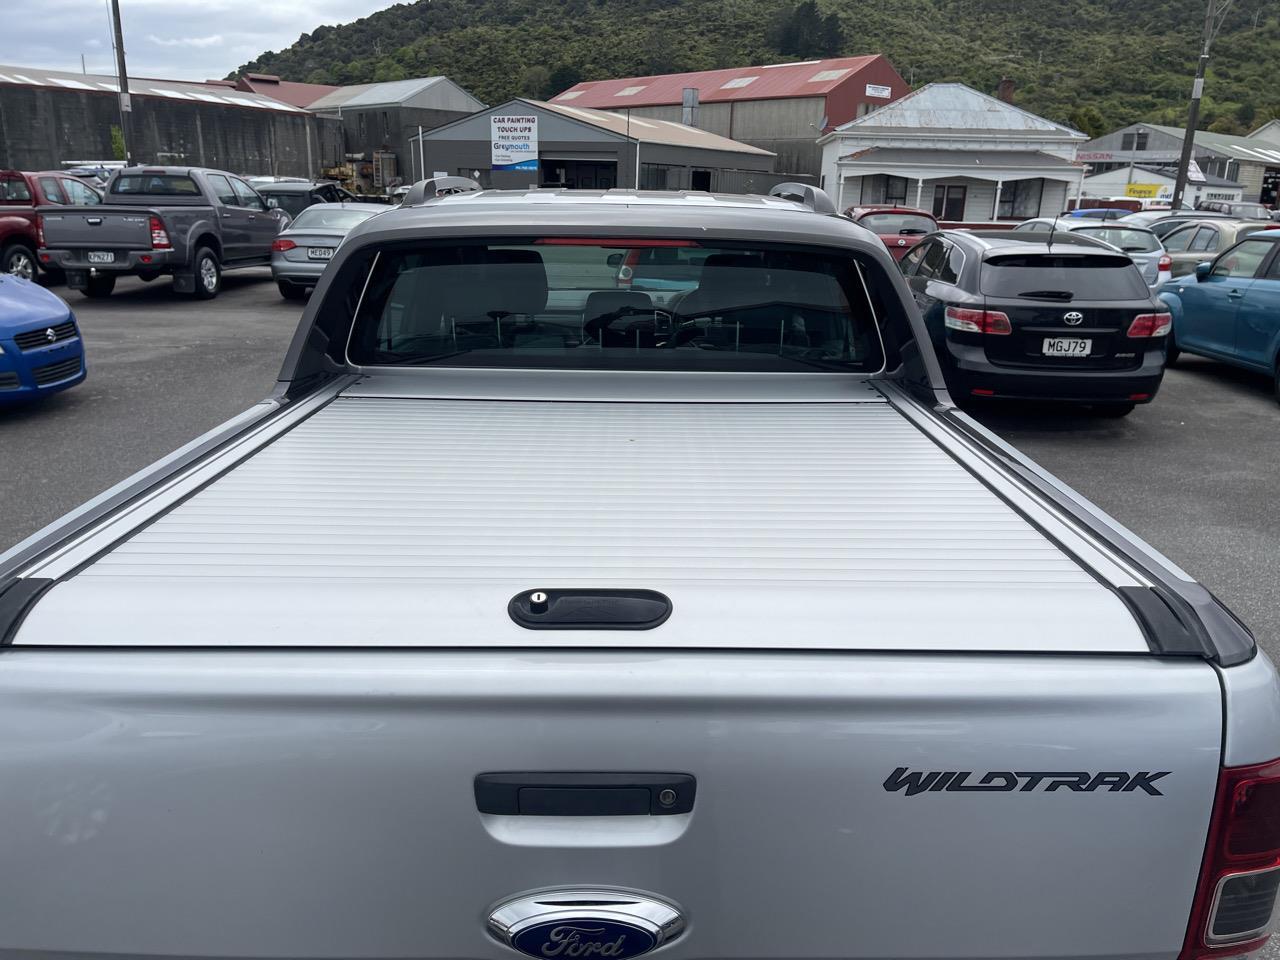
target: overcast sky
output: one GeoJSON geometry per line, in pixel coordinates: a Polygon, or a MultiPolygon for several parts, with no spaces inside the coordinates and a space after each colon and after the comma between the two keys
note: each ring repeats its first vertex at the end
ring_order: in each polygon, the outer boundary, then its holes
{"type": "MultiPolygon", "coordinates": [[[[282,49],[319,25],[349,22],[391,5],[396,0],[120,0],[130,75],[193,80],[219,78],[264,51],[282,49]]],[[[107,0],[39,0],[30,4],[14,0],[0,0],[0,4],[23,7],[5,19],[0,35],[0,64],[80,71],[83,53],[89,72],[114,73],[107,0]]]]}

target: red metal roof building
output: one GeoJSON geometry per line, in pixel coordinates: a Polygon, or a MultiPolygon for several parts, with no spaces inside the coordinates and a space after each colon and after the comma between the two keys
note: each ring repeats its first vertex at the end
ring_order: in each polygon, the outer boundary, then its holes
{"type": "Polygon", "coordinates": [[[308,107],[316,101],[338,89],[337,86],[286,81],[277,76],[257,73],[247,73],[239,76],[233,85],[241,91],[255,93],[302,108],[308,107]]]}
{"type": "Polygon", "coordinates": [[[882,54],[656,76],[583,82],[551,98],[552,104],[609,110],[639,117],[688,122],[683,116],[683,90],[697,88],[699,105],[692,124],[717,134],[778,153],[780,172],[818,174],[822,155],[815,142],[820,134],[900,98],[910,90],[906,82],[882,54]]]}

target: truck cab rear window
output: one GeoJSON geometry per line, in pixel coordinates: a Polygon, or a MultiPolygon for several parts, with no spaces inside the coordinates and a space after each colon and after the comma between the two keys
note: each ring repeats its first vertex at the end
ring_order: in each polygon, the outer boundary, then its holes
{"type": "Polygon", "coordinates": [[[1011,254],[992,257],[983,264],[981,272],[981,290],[987,296],[1069,301],[1074,299],[1089,300],[1146,300],[1149,296],[1148,288],[1137,268],[1128,257],[1114,256],[1055,254],[1011,254]]]}
{"type": "Polygon", "coordinates": [[[191,177],[183,175],[151,174],[130,174],[118,176],[112,183],[110,189],[111,194],[169,196],[199,196],[199,190],[196,183],[191,177]]]}
{"type": "Polygon", "coordinates": [[[349,360],[362,365],[460,365],[464,366],[878,372],[884,365],[883,348],[862,274],[850,255],[776,246],[758,247],[673,240],[589,240],[550,238],[542,241],[454,243],[384,251],[378,256],[358,310],[348,350],[349,360]]]}

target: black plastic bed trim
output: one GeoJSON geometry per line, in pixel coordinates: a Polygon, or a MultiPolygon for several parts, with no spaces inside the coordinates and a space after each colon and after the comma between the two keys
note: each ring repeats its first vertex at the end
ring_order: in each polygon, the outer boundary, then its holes
{"type": "Polygon", "coordinates": [[[50,578],[15,578],[0,584],[0,646],[10,646],[18,630],[28,613],[43,593],[53,586],[56,581],[50,578]]]}
{"type": "Polygon", "coordinates": [[[1116,592],[1135,617],[1153,654],[1169,656],[1197,656],[1227,668],[1251,661],[1257,653],[1257,642],[1247,627],[1203,585],[1176,577],[1153,557],[1079,505],[953,414],[951,410],[918,405],[936,420],[980,448],[982,452],[999,462],[1007,472],[1070,518],[1154,582],[1154,587],[1119,587],[1116,592]]]}

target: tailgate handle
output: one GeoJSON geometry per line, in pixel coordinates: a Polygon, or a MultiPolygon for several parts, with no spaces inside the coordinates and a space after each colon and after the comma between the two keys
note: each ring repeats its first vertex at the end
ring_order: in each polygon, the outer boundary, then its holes
{"type": "Polygon", "coordinates": [[[629,816],[668,815],[690,813],[694,802],[696,783],[694,776],[682,774],[594,773],[487,773],[476,775],[474,786],[477,807],[480,813],[512,816],[629,816]]]}
{"type": "Polygon", "coordinates": [[[647,630],[658,626],[667,620],[673,610],[670,599],[657,591],[641,589],[564,589],[542,588],[524,591],[512,598],[508,606],[509,615],[517,624],[528,629],[567,630],[579,629],[600,630],[647,630]]]}

